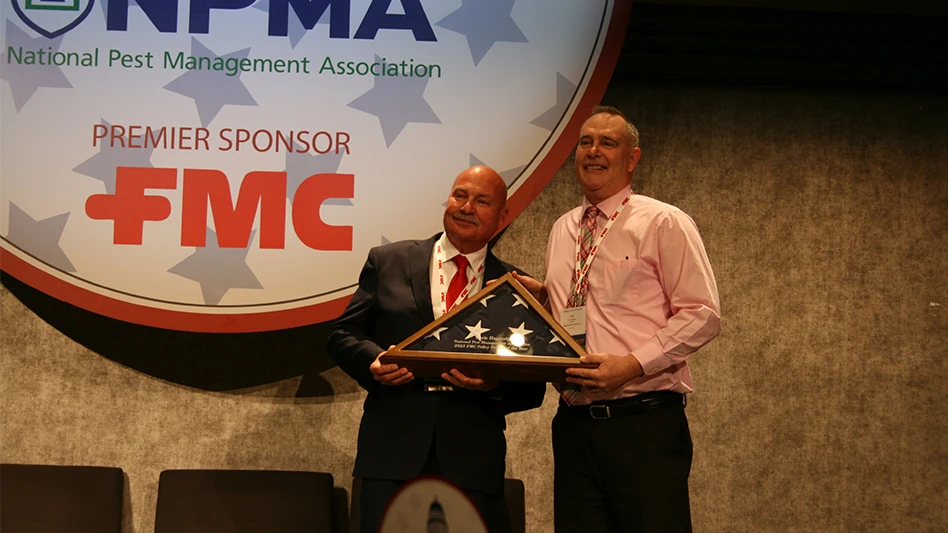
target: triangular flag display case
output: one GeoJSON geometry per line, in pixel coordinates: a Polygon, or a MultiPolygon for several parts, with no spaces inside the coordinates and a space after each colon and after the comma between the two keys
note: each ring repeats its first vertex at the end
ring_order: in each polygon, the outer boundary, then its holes
{"type": "Polygon", "coordinates": [[[515,381],[538,381],[561,382],[565,380],[565,369],[572,367],[596,368],[596,364],[578,362],[585,351],[513,276],[508,273],[487,286],[441,317],[407,338],[381,357],[382,364],[395,363],[412,371],[416,376],[437,377],[454,367],[470,377],[492,378],[515,381]]]}

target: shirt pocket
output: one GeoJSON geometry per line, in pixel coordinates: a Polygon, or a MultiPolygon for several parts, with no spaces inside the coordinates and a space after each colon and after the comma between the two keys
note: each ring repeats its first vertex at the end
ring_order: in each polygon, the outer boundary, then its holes
{"type": "Polygon", "coordinates": [[[633,258],[628,259],[610,260],[603,260],[601,272],[601,280],[597,283],[590,279],[596,299],[601,305],[610,306],[618,305],[623,306],[630,306],[639,301],[639,292],[638,287],[642,277],[639,261],[633,258]]]}

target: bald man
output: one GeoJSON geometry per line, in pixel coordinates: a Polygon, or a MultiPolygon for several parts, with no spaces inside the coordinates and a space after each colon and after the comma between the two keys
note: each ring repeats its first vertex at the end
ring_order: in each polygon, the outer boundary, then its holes
{"type": "Polygon", "coordinates": [[[444,381],[436,384],[416,377],[407,369],[378,361],[385,349],[395,345],[445,313],[467,295],[476,293],[486,282],[516,268],[495,258],[486,245],[507,218],[505,181],[487,166],[476,166],[463,171],[454,181],[443,216],[444,232],[423,241],[402,241],[371,249],[361,274],[358,287],[344,313],[334,325],[328,340],[328,351],[337,364],[367,391],[359,434],[354,476],[363,477],[360,520],[362,533],[376,533],[388,501],[406,481],[423,474],[439,475],[455,483],[471,497],[492,532],[510,531],[503,496],[506,444],[504,433],[506,414],[540,406],[546,389],[543,383],[490,382],[464,375],[455,369],[441,376],[444,381]],[[459,273],[466,288],[455,301],[442,301],[441,294],[452,294],[449,285],[459,273]]]}

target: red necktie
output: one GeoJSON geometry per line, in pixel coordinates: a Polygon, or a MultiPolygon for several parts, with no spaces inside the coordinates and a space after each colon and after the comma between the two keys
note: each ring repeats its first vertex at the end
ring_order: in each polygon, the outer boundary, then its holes
{"type": "Polygon", "coordinates": [[[457,266],[457,271],[450,283],[447,294],[447,300],[448,310],[461,302],[455,302],[468,283],[467,273],[466,270],[469,263],[467,258],[463,255],[459,254],[451,259],[457,266]]]}

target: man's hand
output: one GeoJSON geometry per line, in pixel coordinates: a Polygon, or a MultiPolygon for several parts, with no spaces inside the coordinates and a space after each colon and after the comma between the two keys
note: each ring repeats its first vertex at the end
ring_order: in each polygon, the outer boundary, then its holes
{"type": "MultiPolygon", "coordinates": [[[[388,351],[381,352],[370,366],[370,371],[373,375],[374,379],[385,385],[396,386],[405,384],[413,380],[414,376],[407,368],[400,367],[396,364],[382,364],[379,359],[383,355],[388,351]]],[[[395,347],[390,346],[389,350],[395,347]]]]}
{"type": "Polygon", "coordinates": [[[442,373],[441,378],[455,386],[471,390],[480,391],[487,391],[496,388],[499,384],[498,380],[494,379],[485,380],[480,378],[473,378],[467,376],[456,369],[451,369],[450,372],[442,373]]]}
{"type": "Polygon", "coordinates": [[[519,274],[515,271],[512,272],[513,276],[539,303],[545,307],[548,307],[548,292],[544,284],[528,276],[519,274]]]}
{"type": "Polygon", "coordinates": [[[644,372],[638,360],[631,354],[625,357],[604,353],[590,353],[580,358],[580,363],[599,363],[598,368],[570,368],[566,370],[567,382],[585,386],[592,392],[600,392],[611,394],[617,390],[629,380],[642,376],[644,372]]]}

